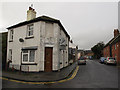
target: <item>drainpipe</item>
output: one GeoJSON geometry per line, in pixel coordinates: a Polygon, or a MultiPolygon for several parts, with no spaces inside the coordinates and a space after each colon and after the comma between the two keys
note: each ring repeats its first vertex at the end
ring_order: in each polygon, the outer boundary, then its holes
{"type": "Polygon", "coordinates": [[[28,73],[29,71],[29,65],[28,67],[28,73]]]}
{"type": "Polygon", "coordinates": [[[110,45],[110,57],[112,57],[112,45],[110,45]]]}

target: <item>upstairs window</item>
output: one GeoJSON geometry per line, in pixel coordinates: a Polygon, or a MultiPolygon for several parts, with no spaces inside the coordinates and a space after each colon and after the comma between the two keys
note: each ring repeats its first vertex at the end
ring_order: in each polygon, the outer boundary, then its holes
{"type": "Polygon", "coordinates": [[[10,39],[8,40],[13,41],[13,32],[14,34],[13,30],[10,30],[10,39]]]}
{"type": "Polygon", "coordinates": [[[28,26],[27,35],[28,37],[33,36],[33,31],[34,27],[33,29],[33,24],[29,25],[28,26]]]}
{"type": "Polygon", "coordinates": [[[116,49],[116,43],[115,45],[115,51],[116,49]]]}
{"type": "Polygon", "coordinates": [[[119,44],[116,46],[119,47],[119,44]]]}

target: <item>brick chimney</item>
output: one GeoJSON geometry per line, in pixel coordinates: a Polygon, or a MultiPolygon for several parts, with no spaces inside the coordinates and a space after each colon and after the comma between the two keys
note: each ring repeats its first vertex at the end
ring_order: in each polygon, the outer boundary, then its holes
{"type": "Polygon", "coordinates": [[[29,10],[27,12],[27,21],[31,20],[32,19],[36,18],[36,11],[31,7],[33,6],[29,7],[29,10]]]}
{"type": "Polygon", "coordinates": [[[119,34],[119,30],[118,29],[114,29],[114,37],[118,36],[119,34]]]}

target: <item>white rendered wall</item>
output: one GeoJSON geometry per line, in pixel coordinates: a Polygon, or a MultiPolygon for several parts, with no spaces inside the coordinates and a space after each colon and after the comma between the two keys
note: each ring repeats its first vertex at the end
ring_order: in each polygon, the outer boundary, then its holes
{"type": "MultiPolygon", "coordinates": [[[[59,62],[61,63],[59,69],[63,68],[64,67],[68,66],[68,46],[69,46],[68,42],[68,38],[62,29],[60,31],[60,26],[59,28],[59,32],[61,32],[61,34],[59,33],[58,37],[60,38],[58,39],[63,38],[67,41],[66,42],[67,45],[65,50],[59,50],[59,62]],[[67,62],[67,63],[66,64],[66,62],[67,62]]],[[[60,44],[59,47],[60,49],[60,44]]]]}
{"type": "MultiPolygon", "coordinates": [[[[10,30],[8,30],[8,44],[7,53],[7,57],[8,57],[9,49],[12,49],[12,65],[21,65],[21,50],[23,47],[27,47],[38,46],[38,48],[35,53],[35,63],[38,63],[40,59],[39,54],[39,49],[40,49],[39,45],[40,39],[39,38],[40,34],[39,36],[40,26],[40,22],[36,22],[38,23],[34,23],[34,33],[33,31],[34,35],[34,38],[26,39],[25,39],[27,31],[27,25],[16,28],[13,28],[14,32],[13,37],[13,42],[9,42],[9,38],[10,30]],[[24,40],[24,42],[19,42],[19,38],[23,38],[24,40]]],[[[33,66],[35,65],[29,65],[30,70],[32,67],[32,71],[33,71],[36,70],[34,71],[39,71],[39,69],[38,65],[33,66]],[[33,69],[34,67],[38,67],[37,68],[33,69]]],[[[7,59],[8,62],[8,58],[7,59]]]]}

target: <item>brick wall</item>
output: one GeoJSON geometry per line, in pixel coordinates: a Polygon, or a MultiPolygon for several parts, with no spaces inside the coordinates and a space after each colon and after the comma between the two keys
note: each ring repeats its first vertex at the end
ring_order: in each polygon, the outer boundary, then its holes
{"type": "Polygon", "coordinates": [[[108,46],[104,48],[103,53],[104,57],[110,57],[110,46],[108,46]]]}
{"type": "Polygon", "coordinates": [[[112,56],[112,57],[116,58],[117,62],[117,64],[118,62],[120,66],[120,37],[118,35],[120,34],[118,29],[114,29],[114,36],[113,40],[114,40],[114,39],[118,41],[113,41],[114,42],[110,41],[111,42],[113,43],[109,43],[108,46],[106,46],[103,50],[104,57],[108,57],[112,56]],[[117,36],[118,36],[118,37],[117,38],[117,36]],[[111,52],[111,53],[110,54],[110,52],[111,52]]]}
{"type": "Polygon", "coordinates": [[[112,45],[112,57],[115,57],[118,63],[120,63],[120,41],[112,45]]]}

